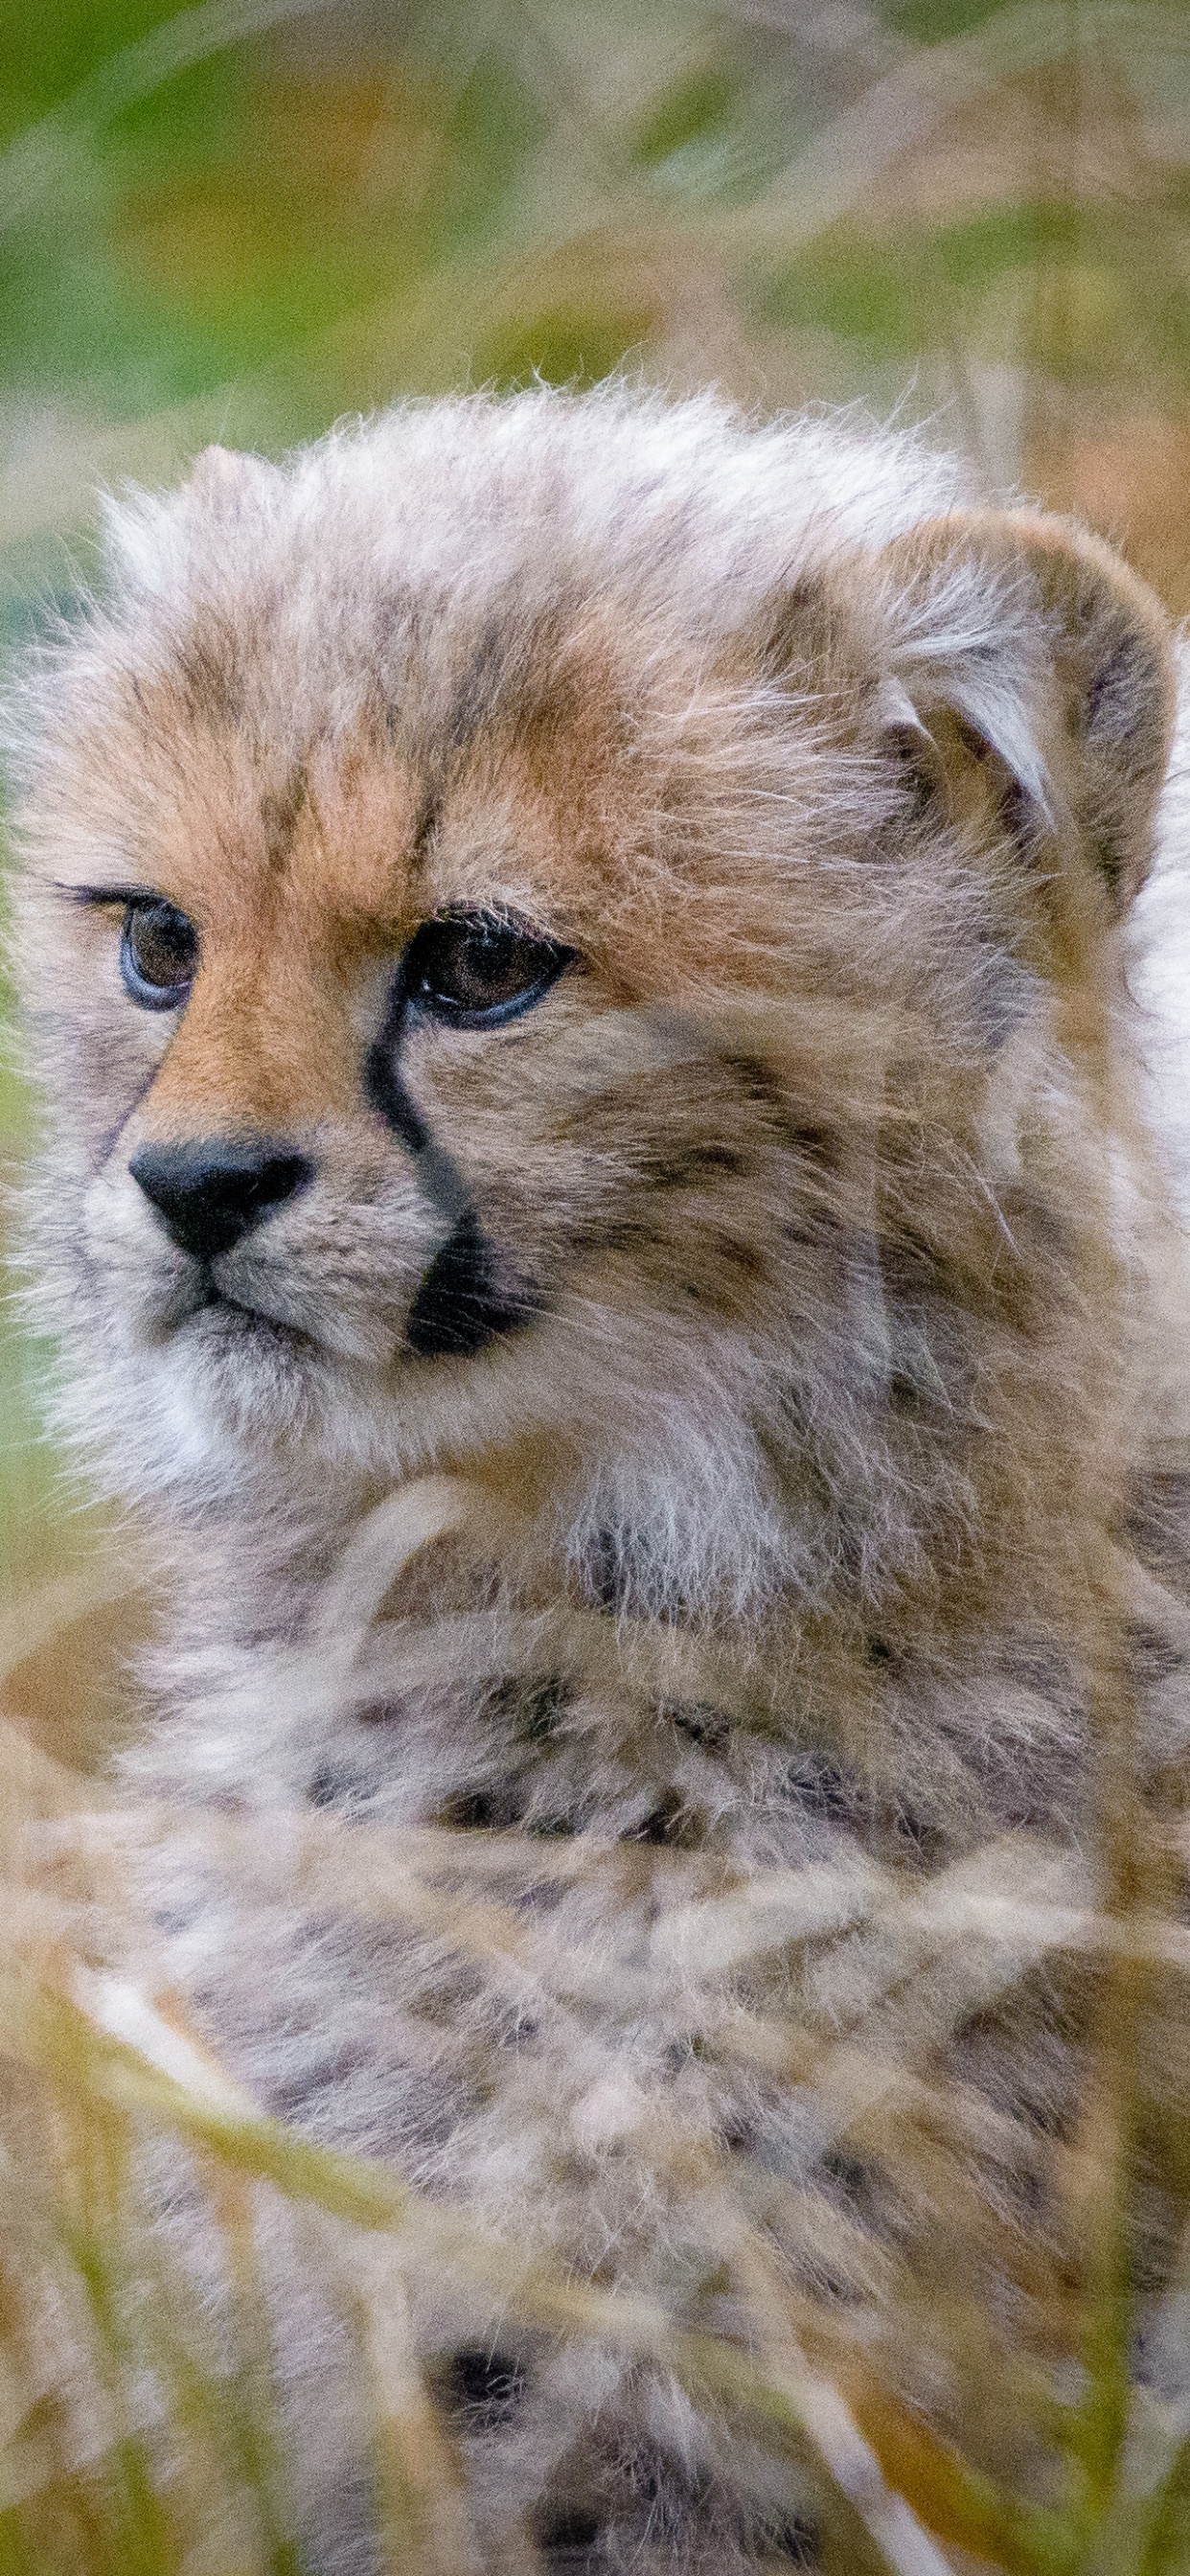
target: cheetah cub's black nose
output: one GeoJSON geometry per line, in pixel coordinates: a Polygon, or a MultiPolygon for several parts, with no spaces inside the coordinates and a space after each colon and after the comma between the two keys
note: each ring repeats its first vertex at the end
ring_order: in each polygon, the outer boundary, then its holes
{"type": "Polygon", "coordinates": [[[175,1146],[153,1145],[142,1147],[129,1162],[130,1173],[162,1216],[174,1242],[197,1259],[211,1261],[224,1254],[280,1204],[309,1184],[314,1168],[300,1153],[279,1150],[271,1140],[243,1143],[215,1139],[175,1146]]]}

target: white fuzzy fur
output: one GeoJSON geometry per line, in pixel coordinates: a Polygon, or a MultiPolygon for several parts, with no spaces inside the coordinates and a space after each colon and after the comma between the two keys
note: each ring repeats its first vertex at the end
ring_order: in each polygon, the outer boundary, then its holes
{"type": "MultiPolygon", "coordinates": [[[[1032,2092],[1066,2088],[1044,2029],[968,2078],[974,2028],[1037,1964],[1033,1936],[949,1950],[873,1918],[868,1889],[910,1880],[959,1899],[997,1862],[1003,1887],[1093,1901],[1091,1756],[1076,1543],[1119,1429],[1127,1478],[1186,1472],[1188,1285],[1164,1186],[1190,1223],[1190,802],[1181,754],[1166,794],[1163,857],[1122,938],[1098,893],[1093,1020],[1111,1032],[1111,1097],[1045,969],[1046,878],[1087,868],[1054,706],[1059,640],[1032,578],[965,533],[914,568],[903,546],[971,498],[954,464],[846,421],[745,426],[710,399],[676,408],[618,392],[409,407],[276,466],[213,459],[181,493],[110,508],[111,590],[33,684],[12,722],[32,864],[23,969],[32,1035],[54,1101],[36,1227],[69,1353],[64,1422],[149,1517],[176,1586],[160,1716],[128,1778],[197,1818],[234,1806],[265,1822],[268,1848],[223,1867],[182,1822],[154,1887],[173,1979],[258,2096],[331,2143],[388,2158],[501,2233],[735,2332],[740,2283],[714,2286],[727,2209],[754,2208],[800,2294],[840,2261],[877,2337],[895,2312],[900,2217],[855,2210],[829,2156],[849,2126],[844,2097],[693,2043],[753,2009],[818,2046],[874,2013],[869,2040],[997,2105],[1028,2165],[1032,2092]],[[462,1361],[401,1358],[404,1318],[445,1226],[440,1195],[346,1111],[309,1127],[320,1178],[233,1257],[258,1322],[185,1312],[186,1266],[128,1175],[127,1156],[170,1033],[130,1018],[109,948],[46,974],[47,877],[115,883],[148,873],[155,832],[205,831],[203,759],[155,738],[121,798],[95,782],[136,689],[168,688],[187,637],[266,634],[243,684],[237,747],[266,785],[317,744],[345,754],[381,681],[410,739],[435,740],[454,664],[486,630],[530,640],[551,619],[622,642],[655,786],[616,919],[624,947],[667,906],[702,904],[704,988],[590,1008],[565,982],[521,1033],[553,1159],[511,1158],[499,1186],[544,1249],[600,1189],[623,1189],[662,1100],[690,1145],[722,1111],[752,1142],[750,1178],[698,1185],[652,1268],[629,1231],[569,1264],[532,1327],[462,1361]],[[312,1803],[362,1834],[439,1824],[451,1888],[501,1828],[516,1920],[547,1927],[523,1981],[417,1923],[294,1896],[286,1862],[312,1803]],[[910,805],[897,759],[953,722],[1023,799],[1040,862],[998,823],[910,805]],[[743,661],[772,602],[836,583],[838,602],[799,677],[743,661]],[[998,1262],[1031,1278],[1049,1320],[1018,1328],[979,1311],[998,1262]],[[974,1260],[952,1293],[919,1239],[935,1186],[974,1260]],[[485,1462],[517,1442],[555,1468],[529,1503],[482,1483],[485,1462]],[[1104,1241],[1133,1284],[1103,1346],[1090,1276],[1104,1241]],[[739,1067],[762,1058],[784,1100],[788,1133],[749,1098],[739,1067]],[[830,1219],[763,1267],[800,1192],[830,1219]],[[812,1936],[798,1924],[818,1869],[846,1899],[812,1936]],[[745,1291],[714,1268],[733,1226],[764,1284],[745,1291]],[[1048,1419],[1086,1473],[1044,1489],[1048,1419]],[[555,1881],[547,1859],[559,1831],[590,1861],[555,1881]],[[305,1355],[259,1330],[262,1313],[310,1334],[305,1355]],[[712,1288],[683,1307],[683,1265],[706,1259],[712,1288]],[[786,987],[764,944],[778,916],[791,960],[786,987]]],[[[419,2288],[422,2350],[510,2340],[530,2372],[518,2422],[466,2440],[484,2566],[530,2565],[727,2572],[788,2560],[792,2489],[770,2459],[656,2375],[526,2333],[456,2285],[419,2288]]],[[[370,2565],[350,2359],[277,2253],[318,2566],[344,2576],[370,2565]]],[[[1178,1652],[1142,1701],[1143,1767],[1165,1774],[1190,1725],[1178,1652]]],[[[527,824],[508,798],[483,814],[503,904],[535,916],[527,824]]],[[[361,968],[353,1004],[363,1045],[383,1010],[384,978],[361,968]]],[[[486,1204],[462,1111],[450,1147],[486,1204]]],[[[927,2182],[904,2239],[931,2225],[927,2182]]]]}

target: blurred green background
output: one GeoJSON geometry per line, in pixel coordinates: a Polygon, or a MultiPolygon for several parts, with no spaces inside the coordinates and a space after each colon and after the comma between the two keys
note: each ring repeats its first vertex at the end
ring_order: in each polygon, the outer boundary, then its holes
{"type": "MultiPolygon", "coordinates": [[[[618,364],[678,391],[713,381],[752,407],[864,400],[880,415],[927,419],[991,478],[1084,513],[1125,547],[1180,614],[1190,607],[1190,7],[1173,4],[992,6],[981,0],[397,0],[206,0],[180,11],[157,0],[0,0],[0,620],[5,648],[89,573],[96,487],[173,477],[210,438],[275,450],[403,392],[597,378],[618,364]]],[[[127,1602],[90,1608],[97,1521],[72,1495],[37,1429],[35,1336],[11,1315],[0,1365],[0,1609],[10,1628],[8,1701],[45,1742],[87,1756],[112,1716],[127,1602]],[[79,1616],[63,1625],[44,1586],[79,1579],[79,1616]]],[[[30,1113],[13,1068],[0,1105],[5,1166],[18,1169],[30,1113]]]]}

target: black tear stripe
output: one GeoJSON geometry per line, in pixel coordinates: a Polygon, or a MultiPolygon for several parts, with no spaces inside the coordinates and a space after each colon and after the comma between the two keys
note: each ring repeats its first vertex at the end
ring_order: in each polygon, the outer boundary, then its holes
{"type": "Polygon", "coordinates": [[[523,1291],[510,1292],[496,1280],[493,1249],[473,1209],[462,1218],[424,1276],[413,1303],[406,1328],[407,1344],[420,1356],[469,1356],[525,1325],[537,1310],[537,1299],[523,1291]]]}
{"type": "Polygon", "coordinates": [[[386,1020],[385,1026],[369,1050],[365,1061],[364,1084],[368,1100],[411,1153],[419,1157],[431,1145],[428,1127],[394,1068],[390,1046],[395,1045],[395,1032],[390,1040],[390,1022],[386,1020]]]}
{"type": "Polygon", "coordinates": [[[425,1120],[396,1071],[396,1056],[406,1008],[403,972],[399,970],[384,1023],[365,1060],[364,1079],[367,1098],[415,1160],[418,1179],[434,1206],[452,1223],[452,1231],[425,1273],[411,1307],[406,1329],[407,1345],[420,1356],[470,1356],[526,1324],[538,1310],[538,1299],[528,1290],[511,1291],[497,1282],[495,1249],[483,1230],[466,1181],[452,1157],[436,1143],[425,1120]]]}

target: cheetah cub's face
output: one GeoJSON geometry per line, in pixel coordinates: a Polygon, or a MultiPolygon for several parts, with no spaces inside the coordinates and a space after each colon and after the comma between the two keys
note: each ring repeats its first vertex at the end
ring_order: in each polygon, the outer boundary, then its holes
{"type": "Polygon", "coordinates": [[[134,1487],[235,1474],[235,1459],[282,1449],[389,1470],[537,1437],[674,1467],[766,1510],[791,1477],[772,1446],[822,1462],[833,1404],[883,1406],[891,1380],[938,1372],[883,1279],[883,1243],[940,1121],[978,1161],[985,1127],[1018,1175],[1020,1066],[1052,1037],[1054,984],[1082,969],[1141,871],[1166,722],[1165,650],[1151,604],[1104,558],[1042,522],[962,515],[945,474],[905,449],[811,429],[749,434],[718,416],[540,399],[403,414],[282,470],[212,454],[180,495],[117,512],[110,591],[35,688],[24,827],[32,856],[21,937],[31,1022],[55,1108],[40,1190],[40,1234],[95,1423],[134,1487]],[[912,1095],[919,1139],[882,1197],[882,1158],[912,1095]]]}

